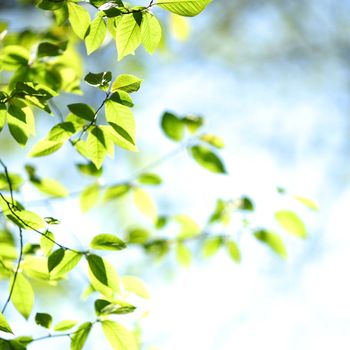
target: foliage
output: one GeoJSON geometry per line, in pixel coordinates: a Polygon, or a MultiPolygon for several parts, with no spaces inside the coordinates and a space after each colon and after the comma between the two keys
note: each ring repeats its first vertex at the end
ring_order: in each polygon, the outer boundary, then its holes
{"type": "MultiPolygon", "coordinates": [[[[54,23],[46,32],[16,33],[8,32],[5,24],[1,24],[0,61],[1,78],[4,83],[0,95],[0,131],[6,126],[14,140],[22,147],[26,147],[29,138],[35,135],[38,111],[42,110],[46,115],[61,118],[28,152],[29,157],[47,157],[60,150],[66,144],[81,156],[82,162],[76,165],[81,175],[95,179],[79,193],[82,212],[87,212],[100,203],[119,201],[121,197],[130,196],[136,208],[151,222],[152,232],[146,227],[134,227],[122,233],[96,233],[89,246],[82,250],[67,246],[57,239],[55,232],[60,221],[53,217],[44,217],[28,208],[31,202],[23,204],[18,200],[22,187],[28,184],[51,199],[59,197],[68,197],[74,192],[64,187],[58,180],[46,177],[32,165],[26,163],[21,174],[11,172],[1,158],[0,189],[0,206],[4,219],[0,234],[0,277],[8,282],[9,291],[0,315],[0,331],[13,335],[15,325],[10,325],[5,316],[9,301],[26,320],[32,316],[36,294],[34,282],[38,280],[47,285],[59,285],[64,279],[71,278],[71,271],[83,266],[89,281],[85,295],[93,294],[96,319],[80,323],[70,319],[58,322],[48,312],[36,312],[33,322],[51,332],[42,337],[25,336],[0,338],[0,349],[25,349],[32,343],[46,338],[69,337],[72,350],[83,349],[93,328],[99,323],[112,349],[140,349],[142,342],[131,330],[119,322],[121,315],[133,313],[138,306],[131,303],[130,295],[145,299],[149,299],[149,292],[143,281],[138,276],[120,276],[102,252],[109,251],[114,254],[133,246],[139,247],[147,254],[158,260],[173,252],[179,264],[186,267],[192,264],[194,245],[200,247],[202,257],[209,258],[224,248],[228,256],[237,264],[242,260],[238,237],[229,231],[232,216],[241,220],[240,234],[249,234],[268,246],[283,259],[287,254],[282,239],[269,229],[256,227],[249,221],[255,210],[254,202],[245,195],[238,199],[218,199],[215,208],[204,225],[199,224],[186,214],[159,215],[158,207],[149,190],[149,186],[160,186],[164,180],[153,171],[154,164],[124,182],[102,184],[103,169],[107,156],[113,158],[120,148],[132,152],[138,152],[132,94],[140,90],[143,80],[128,72],[117,76],[110,71],[82,73],[81,58],[76,48],[83,40],[88,56],[98,50],[108,37],[116,41],[119,61],[134,53],[141,44],[151,55],[161,43],[162,27],[153,10],[166,11],[178,16],[193,17],[203,11],[211,0],[166,0],[152,1],[146,6],[129,6],[120,0],[92,0],[82,3],[72,0],[38,0],[36,6],[52,16],[54,23]],[[87,103],[75,102],[73,94],[81,94],[80,83],[84,83],[97,91],[102,91],[104,95],[97,109],[87,103]],[[69,114],[64,116],[54,101],[64,93],[69,94],[74,100],[67,106],[69,114]],[[26,230],[36,234],[24,245],[23,235],[26,230]],[[172,236],[163,233],[174,228],[176,233],[172,236]]],[[[204,118],[196,115],[179,115],[167,110],[161,118],[160,124],[165,136],[178,145],[177,150],[186,149],[195,162],[206,170],[222,176],[228,171],[220,154],[225,142],[218,136],[203,131],[204,118]]],[[[275,216],[282,229],[300,238],[307,237],[305,226],[297,214],[289,210],[279,210],[275,216]]],[[[303,197],[293,196],[297,200],[313,209],[317,208],[315,203],[303,197]]],[[[167,154],[160,162],[169,159],[167,154]]]]}

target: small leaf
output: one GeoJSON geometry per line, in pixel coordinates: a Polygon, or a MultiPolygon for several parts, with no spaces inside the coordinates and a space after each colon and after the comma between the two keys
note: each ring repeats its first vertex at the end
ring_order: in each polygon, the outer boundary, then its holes
{"type": "Polygon", "coordinates": [[[124,287],[126,291],[133,293],[144,299],[149,299],[150,295],[148,289],[146,285],[140,278],[133,276],[123,276],[122,278],[122,282],[124,287]]]}
{"type": "Polygon", "coordinates": [[[121,90],[126,92],[129,93],[135,92],[139,90],[142,82],[143,80],[136,77],[136,76],[128,74],[120,74],[113,83],[112,86],[111,91],[114,92],[118,90],[121,90]]]}
{"type": "Polygon", "coordinates": [[[45,256],[51,255],[50,254],[54,246],[54,242],[55,238],[53,233],[49,231],[46,231],[44,235],[41,236],[40,243],[40,247],[45,256]]]}
{"type": "Polygon", "coordinates": [[[139,188],[134,188],[133,193],[134,202],[136,206],[140,211],[142,213],[148,217],[149,217],[154,223],[157,218],[157,208],[155,203],[150,195],[145,191],[139,188]]]}
{"type": "Polygon", "coordinates": [[[140,28],[142,19],[142,15],[139,13],[132,13],[121,16],[121,19],[118,23],[116,30],[116,41],[118,53],[118,61],[119,61],[129,54],[134,54],[141,42],[141,30],[140,28]]]}
{"type": "Polygon", "coordinates": [[[41,326],[45,328],[50,328],[52,323],[52,317],[50,314],[44,313],[36,313],[35,318],[35,320],[36,324],[41,326]]]}
{"type": "Polygon", "coordinates": [[[265,243],[276,253],[280,256],[280,257],[285,258],[287,257],[287,253],[284,246],[283,242],[279,236],[269,231],[263,230],[259,230],[254,232],[255,237],[260,241],[265,243]]]}
{"type": "Polygon", "coordinates": [[[197,15],[205,9],[205,7],[213,0],[158,0],[156,4],[160,7],[178,15],[191,17],[197,15]]]}
{"type": "Polygon", "coordinates": [[[241,261],[241,256],[240,251],[236,243],[235,242],[230,240],[231,241],[227,241],[226,244],[227,251],[232,260],[238,263],[241,261]]]}
{"type": "Polygon", "coordinates": [[[72,251],[67,251],[69,250],[65,251],[64,256],[60,263],[55,267],[54,267],[50,273],[51,278],[55,279],[60,278],[62,277],[73,269],[75,268],[75,267],[79,262],[81,260],[82,254],[72,251]]]}
{"type": "Polygon", "coordinates": [[[209,149],[203,146],[193,146],[191,149],[192,156],[195,161],[202,166],[208,170],[215,173],[226,173],[225,167],[223,163],[219,157],[209,149]]]}
{"type": "Polygon", "coordinates": [[[203,255],[204,258],[210,257],[216,254],[222,245],[223,242],[221,237],[213,237],[215,238],[210,238],[206,240],[204,244],[202,249],[203,255]]]}
{"type": "Polygon", "coordinates": [[[138,181],[143,184],[148,185],[159,185],[162,183],[162,179],[157,174],[149,173],[144,173],[139,176],[138,181]]]}
{"type": "Polygon", "coordinates": [[[207,143],[216,148],[220,149],[224,147],[225,145],[223,139],[215,135],[211,134],[204,134],[200,136],[200,140],[201,140],[207,143]]]}
{"type": "Polygon", "coordinates": [[[181,119],[173,114],[169,112],[165,112],[162,117],[161,122],[161,126],[165,134],[171,139],[175,141],[180,141],[183,139],[185,130],[185,126],[181,119]]]}
{"type": "Polygon", "coordinates": [[[275,218],[281,227],[287,231],[287,232],[296,236],[300,238],[306,238],[307,236],[307,232],[305,226],[303,222],[296,213],[293,212],[288,210],[282,210],[275,213],[275,218]]]}
{"type": "Polygon", "coordinates": [[[99,256],[93,254],[89,254],[87,258],[89,269],[98,281],[107,286],[108,286],[108,281],[107,277],[106,268],[103,259],[99,256]]]}
{"type": "Polygon", "coordinates": [[[317,203],[313,200],[309,198],[308,198],[301,196],[295,195],[292,197],[307,207],[313,210],[318,211],[319,209],[319,207],[317,203]]]}
{"type": "Polygon", "coordinates": [[[105,202],[116,199],[124,195],[129,192],[131,188],[129,184],[122,184],[113,186],[107,188],[104,195],[104,200],[105,202]]]}
{"type": "Polygon", "coordinates": [[[10,326],[9,325],[4,315],[0,312],[0,331],[6,332],[8,333],[12,333],[13,335],[13,333],[10,326]]]}
{"type": "Polygon", "coordinates": [[[190,250],[184,243],[180,242],[176,245],[176,257],[179,264],[185,267],[189,267],[191,263],[192,258],[192,254],[190,250]]]}
{"type": "Polygon", "coordinates": [[[112,79],[112,75],[110,71],[106,71],[108,72],[95,73],[91,73],[91,72],[86,75],[84,79],[89,85],[97,87],[103,90],[107,90],[110,83],[112,79]]]}
{"type": "Polygon", "coordinates": [[[44,139],[42,140],[41,140],[36,144],[32,147],[28,155],[30,157],[39,157],[46,156],[55,152],[60,149],[63,145],[64,143],[60,141],[53,141],[45,139],[44,139]]]}
{"type": "MultiPolygon", "coordinates": [[[[48,258],[48,271],[51,272],[54,268],[60,264],[63,259],[65,254],[65,250],[63,248],[59,248],[59,249],[52,253],[48,258]]],[[[43,235],[42,237],[44,237],[43,235]]]]}
{"type": "Polygon", "coordinates": [[[92,323],[90,322],[86,322],[82,324],[81,324],[77,330],[74,333],[71,338],[71,350],[82,350],[85,344],[92,327],[92,323]]]}
{"type": "Polygon", "coordinates": [[[81,193],[80,200],[80,207],[83,213],[87,212],[95,206],[97,205],[100,195],[100,189],[99,185],[96,183],[91,185],[84,189],[85,190],[81,193]]]}
{"type": "Polygon", "coordinates": [[[11,296],[11,300],[17,311],[23,315],[27,319],[29,318],[34,302],[34,292],[32,287],[28,280],[24,276],[21,272],[19,272],[14,283],[14,279],[14,277],[11,278],[9,286],[12,287],[13,283],[14,284],[13,291],[11,296]]]}
{"type": "Polygon", "coordinates": [[[120,324],[113,321],[105,320],[101,322],[103,331],[112,348],[116,350],[138,350],[138,346],[134,334],[120,324]]]}
{"type": "Polygon", "coordinates": [[[78,37],[82,40],[83,40],[89,27],[90,21],[90,17],[89,13],[84,7],[80,6],[77,4],[72,2],[68,2],[67,4],[68,6],[69,20],[71,24],[73,30],[78,37]]]}
{"type": "Polygon", "coordinates": [[[126,243],[116,236],[111,234],[100,234],[96,236],[95,236],[91,242],[90,245],[91,248],[99,250],[121,250],[126,248],[127,247],[126,243]]]}
{"type": "Polygon", "coordinates": [[[95,111],[89,105],[81,103],[74,103],[76,104],[71,104],[67,106],[71,113],[72,113],[82,119],[88,121],[92,122],[90,121],[94,120],[95,115],[95,111]]]}
{"type": "Polygon", "coordinates": [[[176,222],[180,225],[180,231],[177,237],[181,239],[185,239],[193,237],[201,233],[201,229],[199,225],[190,217],[186,215],[176,215],[174,218],[176,222]]]}
{"type": "Polygon", "coordinates": [[[73,328],[77,323],[76,321],[72,320],[65,320],[56,324],[54,328],[54,331],[65,331],[73,328]]]}

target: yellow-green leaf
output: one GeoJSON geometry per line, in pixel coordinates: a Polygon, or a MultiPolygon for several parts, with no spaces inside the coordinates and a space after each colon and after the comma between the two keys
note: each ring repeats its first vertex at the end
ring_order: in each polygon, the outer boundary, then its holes
{"type": "Polygon", "coordinates": [[[106,320],[101,322],[103,331],[112,348],[116,350],[138,350],[139,348],[137,344],[136,339],[133,333],[119,323],[112,321],[106,320]]]}
{"type": "Polygon", "coordinates": [[[86,34],[89,27],[90,21],[90,16],[88,11],[83,7],[77,4],[72,2],[68,2],[67,4],[68,6],[69,20],[71,24],[73,30],[78,37],[82,40],[83,40],[86,34]]]}
{"type": "Polygon", "coordinates": [[[195,16],[202,12],[205,8],[212,0],[158,0],[156,4],[162,8],[167,10],[171,12],[182,16],[186,16],[190,17],[195,16]]]}
{"type": "Polygon", "coordinates": [[[306,228],[303,222],[299,217],[297,214],[292,211],[286,210],[282,210],[275,213],[275,218],[281,227],[289,233],[301,238],[305,238],[307,237],[307,233],[306,228]]]}
{"type": "Polygon", "coordinates": [[[4,315],[0,312],[0,331],[6,332],[8,333],[12,333],[13,335],[13,333],[10,326],[7,321],[4,315]]]}
{"type": "Polygon", "coordinates": [[[159,22],[156,17],[152,14],[148,12],[142,12],[141,35],[141,40],[143,45],[148,53],[153,54],[157,48],[161,40],[162,32],[161,26],[159,22]]]}
{"type": "Polygon", "coordinates": [[[140,211],[142,213],[146,216],[150,218],[153,222],[155,222],[157,218],[157,208],[155,203],[151,196],[145,191],[140,188],[136,188],[133,190],[133,194],[134,202],[136,206],[140,211]]]}
{"type": "Polygon", "coordinates": [[[100,14],[104,14],[101,12],[99,13],[98,13],[96,17],[91,23],[88,29],[87,34],[85,38],[85,42],[88,56],[90,54],[99,48],[102,44],[106,35],[107,30],[105,22],[103,16],[100,14]]]}
{"type": "MultiPolygon", "coordinates": [[[[17,275],[11,297],[11,300],[17,311],[23,315],[27,319],[29,318],[34,302],[34,292],[32,287],[28,280],[24,276],[20,271],[17,275]]],[[[14,277],[12,277],[10,281],[10,289],[14,281],[14,277]]]]}

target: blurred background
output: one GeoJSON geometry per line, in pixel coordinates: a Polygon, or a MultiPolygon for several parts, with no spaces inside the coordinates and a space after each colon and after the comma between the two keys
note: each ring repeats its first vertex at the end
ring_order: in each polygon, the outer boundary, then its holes
{"type": "MultiPolygon", "coordinates": [[[[118,273],[141,275],[149,287],[152,297],[150,304],[140,307],[150,311],[141,323],[145,349],[161,350],[190,349],[213,350],[287,349],[348,349],[350,345],[350,285],[348,275],[350,240],[348,218],[350,203],[349,175],[350,125],[349,71],[350,48],[350,1],[312,0],[307,1],[239,0],[214,0],[200,16],[180,22],[155,8],[162,21],[165,34],[162,48],[151,57],[139,48],[137,54],[117,63],[114,43],[106,43],[101,52],[87,57],[83,47],[78,47],[85,61],[84,72],[110,70],[115,74],[132,73],[144,79],[141,90],[135,97],[135,115],[137,120],[139,153],[134,155],[120,150],[113,161],[109,159],[103,179],[113,182],[124,179],[131,173],[173,150],[177,146],[164,137],[159,126],[160,115],[167,109],[179,114],[199,114],[205,117],[207,130],[223,137],[227,145],[222,153],[229,175],[213,175],[199,168],[183,151],[161,164],[155,170],[166,180],[162,186],[152,191],[161,213],[186,213],[202,224],[214,209],[216,198],[228,199],[246,195],[254,200],[256,211],[252,220],[256,225],[274,227],[274,212],[281,208],[294,208],[303,218],[308,230],[308,240],[302,241],[285,235],[288,259],[283,261],[248,235],[240,238],[241,264],[234,264],[222,251],[210,260],[195,259],[190,268],[179,268],[171,255],[158,265],[137,250],[107,257],[117,265],[118,273]],[[289,192],[311,198],[318,202],[321,211],[313,212],[276,193],[279,185],[289,192]]],[[[136,212],[122,213],[123,203],[97,208],[85,215],[80,212],[77,197],[35,206],[34,211],[61,219],[59,234],[68,245],[84,246],[96,231],[117,233],[142,220],[136,212]]],[[[9,137],[2,133],[0,140],[0,153],[11,170],[21,172],[26,161],[36,165],[42,174],[62,180],[71,191],[79,190],[84,182],[75,170],[74,163],[79,158],[67,148],[48,158],[27,159],[27,150],[20,151],[9,137]]],[[[59,320],[65,318],[85,319],[93,313],[80,298],[85,280],[84,274],[75,273],[73,282],[66,282],[37,299],[35,308],[48,310],[59,320]],[[63,304],[62,293],[69,293],[72,304],[63,304]]],[[[50,17],[31,5],[2,0],[0,6],[0,19],[8,22],[10,31],[28,29],[41,30],[50,24],[50,17]]],[[[64,109],[65,104],[88,100],[99,106],[100,97],[87,86],[82,86],[85,96],[65,95],[57,103],[64,109]]],[[[67,338],[35,343],[29,347],[34,350],[49,346],[53,349],[62,349],[68,346],[67,338]]],[[[88,340],[87,349],[109,348],[100,332],[96,330],[88,340]]],[[[37,136],[31,144],[44,136],[48,127],[58,122],[42,116],[37,123],[37,136]]],[[[43,334],[40,330],[33,330],[14,312],[9,311],[8,318],[22,326],[24,332],[43,334]]],[[[23,201],[37,200],[41,195],[27,188],[23,193],[23,201]]],[[[6,284],[1,284],[1,296],[6,295],[6,284]]]]}

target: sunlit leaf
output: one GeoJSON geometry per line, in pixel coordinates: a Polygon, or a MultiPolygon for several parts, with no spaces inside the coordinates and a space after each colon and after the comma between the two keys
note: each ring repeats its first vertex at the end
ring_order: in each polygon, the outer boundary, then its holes
{"type": "Polygon", "coordinates": [[[161,122],[161,126],[165,134],[171,139],[175,141],[180,141],[184,138],[185,125],[180,118],[173,114],[169,112],[165,112],[162,117],[161,122]]]}
{"type": "Polygon", "coordinates": [[[85,42],[88,56],[90,54],[99,48],[102,44],[106,35],[107,30],[102,13],[103,12],[100,12],[91,23],[87,31],[87,33],[85,37],[85,42]]]}
{"type": "Polygon", "coordinates": [[[141,41],[148,53],[153,54],[157,48],[161,40],[162,32],[161,26],[159,22],[155,16],[148,12],[142,12],[141,35],[141,41]]]}
{"type": "Polygon", "coordinates": [[[194,160],[199,164],[208,170],[215,173],[226,173],[225,167],[221,159],[214,153],[208,148],[207,148],[203,146],[195,146],[191,147],[191,153],[194,160]]]}
{"type": "MultiPolygon", "coordinates": [[[[23,315],[27,319],[29,318],[34,302],[34,292],[32,287],[28,280],[24,276],[20,271],[17,275],[12,294],[11,300],[17,311],[23,315]]],[[[14,280],[13,276],[10,281],[10,289],[13,284],[14,280]]]]}
{"type": "Polygon", "coordinates": [[[254,232],[255,237],[260,241],[263,242],[269,246],[274,252],[280,256],[280,257],[285,258],[287,257],[287,253],[285,248],[283,242],[279,236],[274,233],[270,231],[264,230],[259,230],[254,232]]]}
{"type": "Polygon", "coordinates": [[[0,312],[0,331],[6,332],[8,333],[12,333],[13,335],[13,333],[10,326],[7,321],[4,315],[0,312]]]}
{"type": "Polygon", "coordinates": [[[275,218],[281,227],[289,233],[301,238],[305,238],[307,237],[307,233],[306,228],[303,222],[299,217],[297,214],[292,211],[286,210],[282,210],[275,213],[275,218]]]}
{"type": "Polygon", "coordinates": [[[68,2],[67,5],[68,5],[69,19],[70,22],[73,30],[78,37],[83,40],[86,34],[89,27],[90,21],[90,16],[87,10],[83,7],[77,4],[72,2],[68,2]]]}
{"type": "Polygon", "coordinates": [[[58,323],[54,326],[54,331],[65,331],[70,329],[74,327],[77,323],[77,321],[71,320],[65,320],[58,323]]]}
{"type": "Polygon", "coordinates": [[[133,276],[122,276],[122,281],[124,288],[127,292],[133,293],[137,295],[142,298],[148,299],[150,296],[148,289],[146,285],[140,278],[133,276]]]}
{"type": "Polygon", "coordinates": [[[124,92],[130,93],[135,92],[139,90],[142,82],[142,80],[135,76],[130,74],[120,74],[113,83],[111,89],[112,93],[118,90],[126,91],[124,92]]]}
{"type": "Polygon", "coordinates": [[[111,234],[100,234],[96,236],[95,236],[91,242],[90,245],[91,248],[99,250],[121,250],[126,248],[126,243],[116,236],[111,234]]]}
{"type": "Polygon", "coordinates": [[[204,10],[204,8],[213,0],[158,0],[157,5],[167,10],[179,15],[192,17],[197,15],[204,10]]]}
{"type": "Polygon", "coordinates": [[[151,196],[145,191],[143,189],[139,188],[134,188],[133,193],[134,202],[136,206],[140,211],[142,213],[153,221],[157,220],[157,208],[155,203],[151,196]]]}
{"type": "Polygon", "coordinates": [[[82,350],[85,344],[92,327],[92,323],[90,322],[86,322],[82,324],[81,324],[77,330],[74,333],[71,338],[71,350],[82,350]]]}
{"type": "Polygon", "coordinates": [[[138,350],[138,346],[135,337],[133,333],[119,323],[112,321],[106,320],[101,322],[103,331],[106,337],[113,349],[118,350],[138,350]]]}

